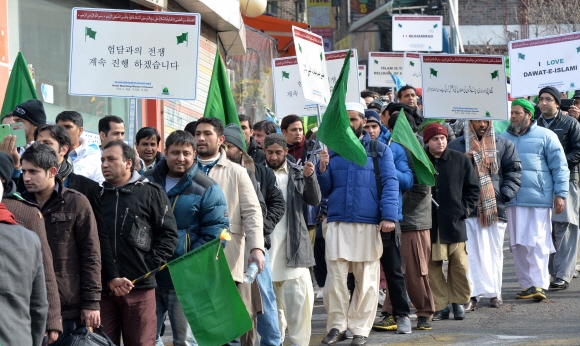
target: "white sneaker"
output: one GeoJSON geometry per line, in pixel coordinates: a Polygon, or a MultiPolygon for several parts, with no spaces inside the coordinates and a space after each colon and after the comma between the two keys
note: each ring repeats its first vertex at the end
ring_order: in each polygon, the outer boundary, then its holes
{"type": "Polygon", "coordinates": [[[323,288],[320,288],[316,296],[316,299],[323,299],[323,288]]]}
{"type": "Polygon", "coordinates": [[[386,296],[384,290],[379,290],[378,299],[378,305],[382,307],[384,303],[386,296]]]}

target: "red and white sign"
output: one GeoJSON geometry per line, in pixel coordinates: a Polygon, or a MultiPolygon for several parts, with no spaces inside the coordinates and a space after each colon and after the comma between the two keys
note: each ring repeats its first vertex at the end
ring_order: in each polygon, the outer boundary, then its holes
{"type": "Polygon", "coordinates": [[[384,52],[370,52],[368,62],[368,86],[373,87],[396,87],[396,86],[389,72],[397,75],[402,78],[404,55],[404,53],[384,52]]]}
{"type": "Polygon", "coordinates": [[[422,51],[433,52],[442,51],[443,47],[443,36],[442,32],[443,20],[443,16],[429,16],[407,15],[394,15],[392,18],[392,47],[393,51],[422,51]]]}
{"type": "Polygon", "coordinates": [[[416,88],[421,88],[422,86],[420,54],[416,53],[405,52],[404,57],[402,79],[405,83],[412,86],[416,88]]]}
{"type": "Polygon", "coordinates": [[[305,99],[320,105],[327,105],[330,99],[330,89],[328,80],[328,76],[322,37],[297,27],[293,26],[292,28],[296,54],[302,86],[303,95],[305,99]]]}

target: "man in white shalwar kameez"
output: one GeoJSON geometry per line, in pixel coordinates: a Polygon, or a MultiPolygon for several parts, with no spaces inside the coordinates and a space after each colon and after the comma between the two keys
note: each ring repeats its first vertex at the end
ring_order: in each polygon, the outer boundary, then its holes
{"type": "Polygon", "coordinates": [[[560,214],[564,209],[569,187],[569,170],[564,151],[557,136],[554,132],[538,126],[533,119],[534,108],[531,103],[523,99],[516,99],[512,103],[509,129],[500,136],[513,142],[520,157],[522,168],[521,188],[513,200],[507,203],[508,231],[510,242],[510,248],[513,254],[517,278],[522,290],[515,298],[542,300],[546,298],[545,291],[550,285],[548,267],[549,255],[555,251],[552,241],[552,229],[551,225],[552,207],[555,214],[560,214]]]}
{"type": "MultiPolygon", "coordinates": [[[[468,256],[468,271],[467,276],[471,289],[471,298],[469,303],[465,304],[465,311],[472,311],[477,307],[479,298],[490,298],[490,306],[497,308],[503,303],[501,294],[503,263],[503,245],[507,222],[506,208],[505,204],[515,197],[520,188],[521,180],[521,163],[513,142],[495,135],[492,121],[475,120],[469,122],[470,130],[467,138],[469,145],[469,150],[466,154],[473,160],[480,187],[480,198],[477,208],[466,220],[467,240],[466,245],[468,256]]],[[[465,135],[450,142],[449,148],[462,152],[466,150],[465,135]]]]}
{"type": "Polygon", "coordinates": [[[286,138],[280,134],[269,134],[264,141],[264,148],[267,166],[274,170],[278,187],[282,191],[286,204],[285,213],[274,229],[270,236],[271,242],[270,254],[272,267],[272,281],[278,307],[278,318],[281,335],[280,345],[284,340],[286,328],[292,345],[305,346],[309,345],[311,333],[311,322],[314,300],[314,296],[311,276],[308,268],[314,265],[314,256],[310,241],[308,230],[304,221],[304,208],[307,203],[314,206],[320,204],[321,198],[320,190],[314,170],[314,163],[308,162],[303,166],[294,165],[285,159],[288,152],[286,138]]]}

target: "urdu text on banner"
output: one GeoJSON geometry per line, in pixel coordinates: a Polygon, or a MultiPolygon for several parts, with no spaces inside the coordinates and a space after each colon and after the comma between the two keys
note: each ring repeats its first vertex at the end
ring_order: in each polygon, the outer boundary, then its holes
{"type": "Polygon", "coordinates": [[[199,14],[143,11],[126,11],[84,8],[73,8],[72,15],[69,94],[80,96],[101,96],[135,98],[196,100],[199,43],[201,20],[199,14]]]}
{"type": "MultiPolygon", "coordinates": [[[[277,118],[282,119],[285,115],[294,114],[301,116],[308,116],[317,115],[317,104],[306,100],[301,89],[303,84],[300,78],[300,74],[298,62],[296,57],[288,57],[284,58],[273,59],[272,64],[272,68],[274,87],[275,111],[277,118]]],[[[325,53],[325,57],[328,75],[328,80],[331,94],[334,86],[340,74],[348,50],[329,52],[325,53]]],[[[346,99],[347,102],[360,102],[359,80],[357,74],[357,61],[358,61],[356,49],[353,49],[351,54],[349,75],[346,99]]],[[[325,112],[326,106],[320,106],[321,114],[325,112]]]]}
{"type": "Polygon", "coordinates": [[[560,91],[564,91],[580,89],[580,32],[568,34],[509,42],[510,76],[511,97],[520,97],[537,95],[540,89],[546,86],[554,86],[560,91]]]}
{"type": "Polygon", "coordinates": [[[322,37],[297,27],[293,26],[292,29],[297,61],[299,68],[299,73],[302,84],[302,91],[306,100],[321,105],[327,105],[330,100],[330,93],[323,41],[322,37]]]}
{"type": "Polygon", "coordinates": [[[423,115],[427,118],[461,119],[480,120],[508,120],[508,104],[504,57],[487,55],[457,55],[421,54],[423,109],[423,115]]]}

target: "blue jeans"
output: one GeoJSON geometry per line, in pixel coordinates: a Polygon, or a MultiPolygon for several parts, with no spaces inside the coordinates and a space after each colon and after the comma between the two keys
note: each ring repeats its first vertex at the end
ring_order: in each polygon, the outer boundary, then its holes
{"type": "Polygon", "coordinates": [[[156,346],[164,346],[160,336],[161,328],[165,320],[165,314],[168,313],[173,335],[173,345],[178,346],[197,346],[197,343],[192,333],[191,329],[177,297],[175,290],[168,288],[155,288],[156,302],[157,328],[157,335],[156,346]]]}
{"type": "Polygon", "coordinates": [[[271,273],[271,266],[269,253],[266,249],[265,260],[266,258],[264,269],[257,277],[258,283],[261,293],[263,310],[263,314],[259,314],[257,317],[257,331],[261,338],[260,345],[263,346],[277,346],[281,344],[281,339],[278,321],[278,311],[276,299],[273,288],[271,273]]]}

